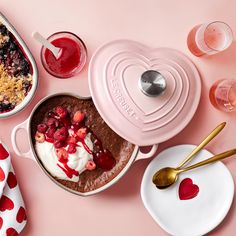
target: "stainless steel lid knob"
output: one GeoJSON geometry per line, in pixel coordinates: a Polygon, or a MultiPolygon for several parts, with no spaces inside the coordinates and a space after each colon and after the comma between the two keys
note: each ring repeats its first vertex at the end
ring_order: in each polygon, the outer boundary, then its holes
{"type": "Polygon", "coordinates": [[[161,95],[165,90],[166,88],[166,80],[164,76],[160,73],[158,71],[152,70],[146,70],[141,76],[139,82],[139,86],[141,90],[145,95],[154,97],[157,96],[161,95]]]}

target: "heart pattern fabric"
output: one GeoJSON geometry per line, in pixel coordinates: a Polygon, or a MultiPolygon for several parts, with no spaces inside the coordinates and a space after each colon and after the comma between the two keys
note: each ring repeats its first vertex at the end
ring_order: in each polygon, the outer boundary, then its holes
{"type": "Polygon", "coordinates": [[[11,161],[10,155],[5,145],[0,141],[0,235],[13,236],[19,235],[25,226],[27,221],[25,207],[19,188],[15,174],[12,166],[11,161]]]}
{"type": "Polygon", "coordinates": [[[189,200],[194,198],[198,195],[199,191],[199,187],[195,184],[194,185],[192,179],[188,178],[185,178],[180,184],[179,189],[179,199],[182,200],[189,200]]]}

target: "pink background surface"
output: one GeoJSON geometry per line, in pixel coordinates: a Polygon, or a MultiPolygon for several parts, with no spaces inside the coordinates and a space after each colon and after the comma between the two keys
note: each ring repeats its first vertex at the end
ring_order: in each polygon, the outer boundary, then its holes
{"type": "MultiPolygon", "coordinates": [[[[136,40],[153,47],[170,47],[178,49],[187,54],[195,62],[202,76],[202,96],[199,108],[194,118],[183,132],[167,142],[160,145],[160,150],[173,145],[187,143],[197,144],[205,134],[220,122],[225,120],[228,124],[223,133],[208,145],[208,149],[215,153],[235,147],[236,114],[225,114],[214,109],[208,99],[208,91],[212,83],[219,78],[236,78],[236,46],[235,42],[226,52],[207,58],[197,58],[191,55],[186,46],[186,35],[194,25],[211,20],[221,20],[226,22],[236,31],[236,2],[232,0],[167,1],[153,0],[121,0],[117,1],[107,0],[69,0],[43,0],[37,1],[23,0],[19,1],[9,0],[0,0],[0,9],[16,28],[28,45],[36,59],[40,74],[40,85],[33,101],[30,106],[18,115],[9,119],[0,121],[0,135],[3,141],[12,149],[10,142],[10,134],[13,127],[27,118],[35,104],[46,95],[56,92],[73,92],[82,95],[88,95],[87,76],[87,68],[77,77],[67,80],[59,80],[48,75],[41,65],[39,56],[40,45],[31,38],[31,33],[36,30],[47,36],[59,30],[67,30],[78,34],[85,42],[88,48],[89,59],[97,47],[104,43],[114,39],[124,38],[136,40]]],[[[85,198],[73,195],[59,188],[47,178],[33,161],[21,158],[12,153],[15,170],[28,211],[28,223],[22,235],[26,236],[71,235],[111,235],[167,235],[164,231],[158,226],[144,208],[140,196],[140,185],[142,176],[149,160],[136,162],[119,182],[108,190],[96,196],[85,198]]],[[[235,235],[236,220],[235,207],[235,201],[225,221],[209,235],[235,235]]],[[[231,159],[224,161],[236,179],[236,159],[231,159]]],[[[27,151],[27,142],[26,135],[22,133],[22,146],[27,151]]]]}

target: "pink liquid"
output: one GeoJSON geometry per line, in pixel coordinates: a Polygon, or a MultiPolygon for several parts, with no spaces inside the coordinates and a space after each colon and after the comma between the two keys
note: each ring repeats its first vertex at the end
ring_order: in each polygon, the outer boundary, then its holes
{"type": "Polygon", "coordinates": [[[212,49],[219,51],[225,50],[224,49],[227,43],[227,36],[225,31],[223,28],[219,27],[212,26],[210,25],[205,31],[204,36],[204,40],[207,46],[212,49]]]}
{"type": "Polygon", "coordinates": [[[196,56],[201,56],[205,54],[202,50],[200,50],[196,43],[195,37],[196,39],[196,33],[200,26],[198,25],[199,26],[195,26],[191,31],[188,36],[187,40],[187,44],[189,49],[192,53],[193,54],[196,56]]]}
{"type": "Polygon", "coordinates": [[[205,26],[199,25],[197,26],[192,29],[188,36],[187,42],[189,50],[196,56],[202,56],[206,54],[213,54],[222,51],[228,47],[231,43],[232,39],[232,35],[230,30],[228,26],[224,25],[223,23],[219,23],[215,22],[215,23],[210,24],[203,30],[201,28],[205,26]],[[198,34],[196,33],[199,32],[198,34]]]}
{"type": "Polygon", "coordinates": [[[226,84],[227,80],[220,80],[213,84],[213,85],[210,90],[209,95],[210,100],[213,106],[220,110],[228,112],[235,111],[236,109],[236,80],[235,83],[230,83],[226,84]]]}

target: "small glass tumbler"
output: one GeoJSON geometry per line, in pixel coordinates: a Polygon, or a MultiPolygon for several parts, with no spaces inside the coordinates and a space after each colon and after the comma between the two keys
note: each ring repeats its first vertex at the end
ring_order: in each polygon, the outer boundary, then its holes
{"type": "Polygon", "coordinates": [[[55,57],[51,51],[44,47],[42,47],[41,52],[41,60],[44,67],[47,72],[52,75],[58,78],[64,79],[69,78],[79,73],[84,68],[87,58],[87,50],[85,45],[83,41],[76,35],[73,33],[64,31],[55,33],[48,38],[48,41],[58,48],[61,48],[61,53],[59,53],[58,57],[55,57]]]}
{"type": "Polygon", "coordinates": [[[212,85],[212,86],[209,93],[209,97],[211,102],[214,107],[218,109],[223,111],[228,112],[236,111],[236,80],[234,79],[222,79],[217,81],[212,85]]]}
{"type": "Polygon", "coordinates": [[[205,55],[210,55],[215,54],[222,51],[226,49],[232,44],[233,40],[233,34],[231,29],[230,26],[223,22],[217,21],[209,23],[208,23],[195,26],[190,32],[187,39],[188,48],[194,55],[199,57],[205,55]]]}

